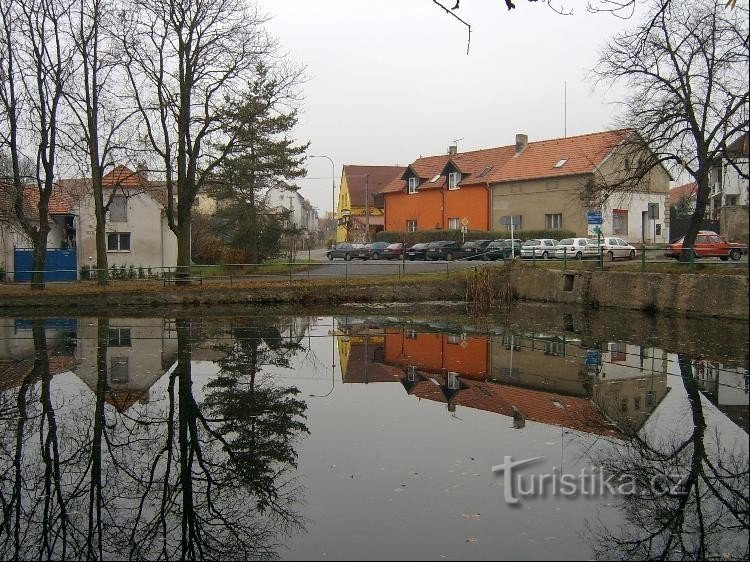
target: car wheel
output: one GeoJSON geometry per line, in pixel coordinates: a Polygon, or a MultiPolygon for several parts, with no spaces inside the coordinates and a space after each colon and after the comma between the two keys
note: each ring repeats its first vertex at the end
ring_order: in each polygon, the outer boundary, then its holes
{"type": "Polygon", "coordinates": [[[409,257],[409,261],[414,261],[415,259],[415,257],[410,255],[409,257]]]}
{"type": "Polygon", "coordinates": [[[545,260],[549,259],[549,255],[548,252],[544,251],[542,254],[541,258],[545,260]]]}
{"type": "Polygon", "coordinates": [[[735,261],[739,260],[742,256],[742,250],[738,249],[739,248],[735,248],[731,250],[729,254],[729,258],[735,261]]]}
{"type": "Polygon", "coordinates": [[[446,260],[449,261],[453,261],[453,254],[450,252],[449,251],[446,255],[446,260]]]}
{"type": "Polygon", "coordinates": [[[612,251],[610,251],[607,253],[607,257],[608,261],[613,262],[614,260],[614,255],[612,251]]]}
{"type": "Polygon", "coordinates": [[[377,260],[380,258],[379,254],[377,253],[373,253],[372,258],[372,259],[377,260]]]}
{"type": "Polygon", "coordinates": [[[328,252],[327,257],[329,260],[333,260],[333,256],[330,252],[329,254],[328,252]]]}
{"type": "Polygon", "coordinates": [[[346,253],[344,257],[345,261],[350,261],[352,259],[351,254],[347,253],[346,253]]]}
{"type": "Polygon", "coordinates": [[[581,261],[583,258],[582,251],[581,253],[580,251],[575,254],[575,259],[581,261]]]}
{"type": "Polygon", "coordinates": [[[635,250],[631,250],[629,254],[629,259],[631,259],[631,260],[635,258],[636,254],[635,250]]]}

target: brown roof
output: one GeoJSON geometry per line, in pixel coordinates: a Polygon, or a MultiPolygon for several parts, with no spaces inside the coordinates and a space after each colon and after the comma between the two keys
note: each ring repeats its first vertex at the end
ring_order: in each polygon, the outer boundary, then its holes
{"type": "MultiPolygon", "coordinates": [[[[447,179],[445,175],[449,163],[462,173],[461,186],[530,180],[540,178],[579,175],[594,172],[614,149],[630,132],[629,128],[577,136],[532,142],[519,154],[515,155],[515,145],[458,153],[452,156],[447,155],[424,157],[413,162],[409,167],[422,181],[420,189],[438,188],[444,186],[447,179]],[[563,164],[556,168],[555,164],[564,160],[563,164]],[[435,182],[429,181],[438,176],[435,182]]],[[[403,178],[398,178],[383,189],[384,193],[404,191],[407,184],[403,178]]]]}
{"type": "Polygon", "coordinates": [[[367,191],[370,200],[369,202],[370,206],[374,206],[374,195],[381,193],[384,187],[394,179],[401,176],[405,171],[406,167],[394,166],[377,166],[345,165],[342,172],[346,179],[349,192],[350,202],[351,206],[365,206],[365,192],[367,191]]]}
{"type": "Polygon", "coordinates": [[[686,184],[670,189],[668,196],[668,204],[673,205],[682,199],[687,197],[691,199],[696,197],[697,193],[697,182],[691,182],[686,184]]]}
{"type": "MultiPolygon", "coordinates": [[[[39,379],[37,375],[32,379],[27,379],[33,372],[35,361],[34,356],[23,359],[5,364],[0,364],[0,390],[4,391],[10,389],[19,387],[25,382],[34,382],[39,379]]],[[[48,351],[48,364],[50,377],[69,371],[76,365],[76,361],[73,356],[65,355],[54,355],[52,351],[48,351]]]]}
{"type": "Polygon", "coordinates": [[[732,157],[748,157],[750,154],[750,133],[744,133],[727,147],[727,153],[732,157]]]}

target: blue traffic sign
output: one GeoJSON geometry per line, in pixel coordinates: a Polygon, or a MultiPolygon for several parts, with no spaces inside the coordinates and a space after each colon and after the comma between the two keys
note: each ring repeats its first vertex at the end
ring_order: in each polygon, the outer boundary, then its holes
{"type": "Polygon", "coordinates": [[[599,350],[587,350],[586,353],[585,364],[588,366],[598,366],[601,362],[601,354],[599,350]]]}
{"type": "Polygon", "coordinates": [[[587,211],[587,224],[603,224],[603,220],[602,216],[601,211],[587,211]]]}

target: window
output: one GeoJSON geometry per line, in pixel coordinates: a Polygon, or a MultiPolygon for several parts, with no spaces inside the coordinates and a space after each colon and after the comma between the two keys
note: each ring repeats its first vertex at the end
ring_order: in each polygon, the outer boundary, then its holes
{"type": "Polygon", "coordinates": [[[647,408],[653,408],[656,404],[656,395],[654,391],[648,391],[646,394],[646,398],[645,403],[647,408]]]}
{"type": "Polygon", "coordinates": [[[567,158],[563,158],[565,159],[561,159],[552,167],[557,168],[562,168],[568,160],[567,158]]]}
{"type": "Polygon", "coordinates": [[[455,189],[459,189],[458,183],[460,182],[460,174],[457,172],[451,172],[448,176],[448,189],[454,190],[455,189]]]}
{"type": "Polygon", "coordinates": [[[738,204],[738,195],[727,195],[725,198],[725,205],[728,206],[733,206],[738,204]]]}
{"type": "Polygon", "coordinates": [[[460,230],[460,219],[457,217],[453,217],[448,219],[448,229],[451,230],[460,230]]]}
{"type": "Polygon", "coordinates": [[[416,382],[417,378],[417,367],[413,365],[408,365],[407,368],[407,381],[412,382],[416,382]]]}
{"type": "Polygon", "coordinates": [[[501,219],[501,225],[506,225],[506,230],[511,231],[511,222],[512,220],[514,230],[522,230],[522,215],[514,215],[512,216],[503,216],[501,219]]]}
{"type": "Polygon", "coordinates": [[[130,251],[130,233],[109,233],[107,237],[107,246],[108,251],[130,251]]]}
{"type": "Polygon", "coordinates": [[[407,330],[406,334],[406,338],[409,339],[417,339],[417,332],[414,330],[407,330]]]}
{"type": "Polygon", "coordinates": [[[457,345],[461,343],[462,339],[463,338],[459,335],[453,334],[448,334],[447,337],[447,343],[457,345]]]}
{"type": "Polygon", "coordinates": [[[416,232],[417,230],[417,220],[413,219],[411,219],[406,221],[406,228],[407,232],[416,232]]]}
{"type": "Polygon", "coordinates": [[[619,209],[613,209],[612,213],[613,229],[613,233],[617,235],[628,235],[628,211],[619,209]]]}
{"type": "Polygon", "coordinates": [[[109,328],[109,347],[131,347],[131,328],[109,328]]]}
{"type": "Polygon", "coordinates": [[[641,401],[640,397],[635,397],[634,400],[634,409],[635,411],[639,411],[640,409],[640,405],[641,401]]]}
{"type": "Polygon", "coordinates": [[[459,373],[455,372],[448,372],[448,388],[454,390],[460,389],[459,373]]]}
{"type": "Polygon", "coordinates": [[[127,198],[120,195],[118,196],[114,196],[109,207],[110,216],[109,220],[112,222],[122,222],[127,221],[127,198]]]}
{"type": "Polygon", "coordinates": [[[562,229],[562,213],[556,214],[545,214],[545,229],[562,229]]]}
{"type": "Polygon", "coordinates": [[[418,178],[414,177],[409,177],[408,180],[408,193],[411,194],[417,193],[418,189],[418,178]]]}
{"type": "Polygon", "coordinates": [[[128,356],[122,357],[112,357],[110,364],[110,382],[115,385],[121,385],[129,383],[129,373],[128,356]]]}

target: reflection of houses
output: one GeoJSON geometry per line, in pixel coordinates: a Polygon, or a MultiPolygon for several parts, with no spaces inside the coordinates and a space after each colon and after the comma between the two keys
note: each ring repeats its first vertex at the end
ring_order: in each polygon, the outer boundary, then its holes
{"type": "MultiPolygon", "coordinates": [[[[25,382],[36,382],[43,373],[36,373],[33,380],[28,379],[35,367],[36,357],[31,321],[2,317],[0,321],[0,392],[21,386],[25,382]]],[[[74,355],[77,322],[72,319],[45,319],[44,323],[48,360],[49,375],[53,376],[72,370],[76,363],[74,355]]]]}
{"type": "Polygon", "coordinates": [[[98,335],[98,319],[93,318],[82,321],[79,344],[77,350],[78,366],[75,370],[77,376],[95,392],[99,375],[97,364],[97,353],[99,345],[106,347],[106,401],[122,412],[126,410],[138,401],[146,402],[149,398],[149,389],[173,364],[177,356],[177,342],[173,322],[167,320],[145,319],[110,319],[105,341],[99,342],[98,335]]]}
{"type": "Polygon", "coordinates": [[[484,335],[442,332],[428,326],[381,326],[371,322],[359,324],[343,324],[344,335],[339,337],[343,382],[401,382],[410,395],[443,403],[451,413],[460,405],[511,416],[516,412],[526,419],[601,434],[613,435],[612,421],[627,430],[641,426],[658,405],[668,390],[666,353],[655,349],[615,342],[606,344],[606,350],[583,348],[580,340],[547,334],[495,335],[488,337],[484,335]]]}
{"type": "Polygon", "coordinates": [[[697,359],[692,362],[694,375],[704,395],[724,413],[741,427],[748,431],[750,407],[749,399],[750,383],[750,375],[747,368],[735,365],[726,365],[722,363],[703,359],[697,359]]]}

